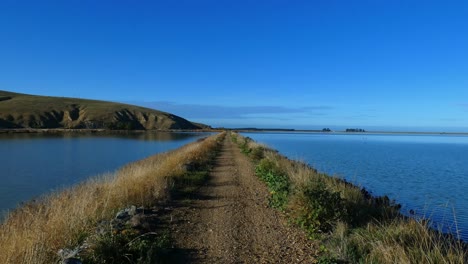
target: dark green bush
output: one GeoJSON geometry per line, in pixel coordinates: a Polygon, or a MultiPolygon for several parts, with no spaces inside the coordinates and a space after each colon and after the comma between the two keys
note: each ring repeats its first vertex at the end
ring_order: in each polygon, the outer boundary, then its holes
{"type": "Polygon", "coordinates": [[[303,190],[302,194],[299,194],[300,199],[302,199],[296,213],[295,222],[307,231],[312,236],[319,233],[331,232],[337,221],[346,216],[346,209],[343,201],[338,192],[333,192],[327,189],[325,184],[322,181],[312,183],[303,190]]]}
{"type": "Polygon", "coordinates": [[[260,146],[254,147],[256,148],[251,149],[250,153],[250,157],[256,162],[257,162],[264,158],[264,148],[260,146]]]}
{"type": "Polygon", "coordinates": [[[166,233],[159,235],[152,234],[142,235],[138,235],[130,230],[125,230],[122,232],[114,233],[108,232],[100,236],[93,247],[92,253],[83,257],[83,263],[110,263],[114,264],[121,263],[156,263],[163,259],[170,247],[170,241],[168,233],[166,233]]]}

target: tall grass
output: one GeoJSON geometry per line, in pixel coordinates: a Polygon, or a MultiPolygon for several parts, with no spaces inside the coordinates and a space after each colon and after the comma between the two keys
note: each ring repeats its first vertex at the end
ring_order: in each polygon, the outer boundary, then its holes
{"type": "Polygon", "coordinates": [[[408,218],[401,215],[399,211],[400,206],[392,201],[386,196],[378,197],[371,196],[367,191],[349,183],[347,181],[320,173],[303,162],[291,160],[281,155],[277,152],[248,138],[233,133],[231,137],[238,145],[243,153],[251,157],[256,165],[256,175],[264,181],[270,190],[270,204],[286,213],[292,222],[303,228],[311,239],[321,240],[323,253],[320,262],[325,263],[468,263],[467,244],[431,229],[427,221],[408,218]]]}
{"type": "Polygon", "coordinates": [[[220,134],[187,145],[179,149],[165,153],[156,155],[134,163],[129,164],[114,173],[94,178],[71,188],[45,196],[36,201],[32,201],[12,212],[0,226],[0,263],[56,263],[59,259],[57,254],[58,250],[65,247],[72,248],[82,242],[89,234],[93,232],[96,225],[100,220],[112,218],[118,210],[133,205],[150,206],[169,198],[168,194],[174,178],[183,176],[186,171],[184,164],[206,162],[224,134],[220,134]]]}

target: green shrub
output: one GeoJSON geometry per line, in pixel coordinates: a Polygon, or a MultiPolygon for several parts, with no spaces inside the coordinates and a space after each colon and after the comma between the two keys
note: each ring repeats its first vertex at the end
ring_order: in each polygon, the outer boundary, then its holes
{"type": "Polygon", "coordinates": [[[168,232],[158,235],[152,233],[141,235],[139,235],[131,230],[126,229],[121,232],[107,232],[99,237],[94,245],[90,254],[83,256],[83,263],[110,263],[114,264],[121,263],[153,263],[158,262],[164,258],[170,247],[170,241],[168,232]]]}
{"type": "Polygon", "coordinates": [[[232,142],[236,143],[237,145],[237,135],[233,134],[231,134],[231,138],[232,142]]]}
{"type": "Polygon", "coordinates": [[[297,194],[295,203],[293,204],[298,208],[294,208],[295,222],[309,233],[310,236],[314,236],[319,233],[323,233],[330,232],[333,228],[338,220],[346,216],[346,211],[343,200],[338,192],[333,192],[327,189],[325,184],[321,181],[320,181],[309,184],[301,193],[297,194]]]}
{"type": "Polygon", "coordinates": [[[241,142],[239,146],[240,148],[242,153],[246,154],[248,155],[251,151],[251,149],[249,147],[249,142],[250,140],[247,136],[242,143],[241,142]]]}
{"type": "Polygon", "coordinates": [[[290,182],[288,177],[278,168],[274,162],[268,159],[264,158],[259,163],[256,167],[256,175],[266,183],[271,195],[269,201],[270,206],[283,210],[288,201],[289,192],[290,186],[290,182]]]}
{"type": "Polygon", "coordinates": [[[250,157],[256,162],[257,162],[264,158],[264,148],[260,146],[255,146],[257,147],[252,148],[250,152],[250,157]]]}
{"type": "Polygon", "coordinates": [[[263,146],[256,144],[251,144],[252,140],[252,139],[248,137],[242,138],[243,142],[239,142],[235,136],[232,136],[234,142],[238,144],[239,148],[241,149],[241,153],[245,154],[251,158],[255,162],[257,162],[264,158],[264,153],[265,149],[263,146]]]}

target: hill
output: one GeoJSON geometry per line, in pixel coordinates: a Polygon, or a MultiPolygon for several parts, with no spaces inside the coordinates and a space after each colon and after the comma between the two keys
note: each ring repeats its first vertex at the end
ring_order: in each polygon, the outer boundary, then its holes
{"type": "Polygon", "coordinates": [[[162,130],[171,129],[197,129],[208,128],[208,126],[191,122],[178,116],[168,113],[152,109],[126,104],[103,101],[72,98],[60,97],[40,96],[16,93],[0,90],[0,128],[58,128],[81,129],[158,129],[162,130]]]}

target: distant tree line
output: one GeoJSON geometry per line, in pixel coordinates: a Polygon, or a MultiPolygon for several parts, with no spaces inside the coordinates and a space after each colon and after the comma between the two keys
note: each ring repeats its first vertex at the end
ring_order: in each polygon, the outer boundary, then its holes
{"type": "Polygon", "coordinates": [[[344,131],[348,132],[367,132],[363,129],[359,128],[349,128],[344,131]]]}

